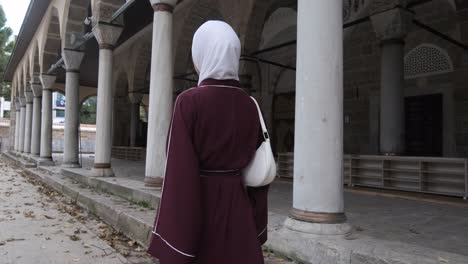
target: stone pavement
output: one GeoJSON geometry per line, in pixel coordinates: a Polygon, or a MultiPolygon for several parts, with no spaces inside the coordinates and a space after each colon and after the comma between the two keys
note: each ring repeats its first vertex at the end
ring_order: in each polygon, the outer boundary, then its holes
{"type": "MultiPolygon", "coordinates": [[[[70,203],[68,199],[34,179],[24,175],[22,171],[11,167],[0,161],[0,264],[7,264],[35,263],[39,264],[60,263],[105,263],[157,263],[144,252],[144,248],[134,241],[125,237],[121,234],[75,205],[70,203]]],[[[278,257],[271,253],[265,253],[266,264],[290,264],[294,263],[282,258],[278,257]]]]}
{"type": "MultiPolygon", "coordinates": [[[[393,242],[404,242],[413,245],[468,256],[468,202],[458,198],[451,199],[443,197],[417,194],[414,200],[407,194],[397,198],[377,192],[362,192],[355,189],[345,189],[345,208],[349,223],[355,228],[355,235],[393,242]],[[419,197],[429,197],[438,203],[420,201],[419,197]]],[[[279,228],[284,222],[292,205],[292,181],[277,181],[271,186],[269,199],[270,211],[270,225],[271,229],[279,228]]],[[[137,162],[112,159],[113,169],[117,177],[108,179],[118,184],[130,186],[133,180],[140,182],[144,179],[144,161],[137,162]]],[[[90,168],[93,163],[93,155],[83,155],[83,168],[90,168]]],[[[55,154],[54,159],[60,161],[61,155],[55,154]]],[[[59,167],[54,170],[59,171],[59,167]]]]}
{"type": "Polygon", "coordinates": [[[138,263],[148,263],[149,258],[145,256],[138,259],[127,258],[120,254],[104,240],[99,237],[106,238],[105,231],[109,231],[108,227],[66,202],[61,195],[42,186],[33,184],[18,171],[0,162],[0,263],[5,264],[49,264],[88,263],[92,264],[99,263],[107,264],[138,263]]]}
{"type": "MultiPolygon", "coordinates": [[[[351,234],[344,236],[320,236],[296,232],[285,228],[283,224],[291,207],[292,185],[291,181],[277,180],[271,187],[268,235],[269,239],[266,245],[266,249],[306,264],[327,263],[353,264],[364,263],[395,264],[442,264],[449,263],[464,264],[468,263],[468,254],[465,249],[468,242],[466,225],[468,203],[460,199],[449,199],[438,196],[428,197],[410,197],[403,195],[390,195],[384,192],[380,193],[376,190],[363,192],[357,188],[347,189],[345,193],[346,211],[350,224],[355,228],[351,234]]],[[[62,169],[58,166],[34,168],[23,158],[5,152],[2,159],[23,168],[23,172],[45,183],[68,197],[75,203],[100,217],[108,224],[143,245],[147,244],[155,213],[161,194],[160,188],[144,187],[142,164],[120,160],[112,160],[116,177],[95,178],[89,176],[89,167],[92,163],[92,155],[83,160],[84,169],[62,169]]],[[[282,263],[281,259],[276,263],[282,263]]]]}

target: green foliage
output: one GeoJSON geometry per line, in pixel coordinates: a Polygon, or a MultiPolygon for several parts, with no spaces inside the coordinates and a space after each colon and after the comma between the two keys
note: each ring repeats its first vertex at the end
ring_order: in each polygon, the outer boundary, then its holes
{"type": "Polygon", "coordinates": [[[97,98],[98,97],[95,96],[88,98],[83,104],[80,111],[80,123],[83,124],[96,124],[96,114],[97,98]]]}
{"type": "MultiPolygon", "coordinates": [[[[10,37],[12,36],[13,32],[11,28],[5,26],[7,20],[2,6],[0,4],[0,75],[3,77],[7,65],[10,57],[15,45],[15,41],[10,41],[10,37]]],[[[9,100],[11,96],[11,85],[3,81],[0,84],[0,96],[2,96],[9,100]]]]}

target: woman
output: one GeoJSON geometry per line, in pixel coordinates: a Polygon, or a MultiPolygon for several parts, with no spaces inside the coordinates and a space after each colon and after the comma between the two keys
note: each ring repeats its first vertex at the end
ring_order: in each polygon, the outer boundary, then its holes
{"type": "Polygon", "coordinates": [[[241,172],[250,162],[263,139],[256,107],[249,95],[240,88],[238,73],[241,47],[239,38],[229,25],[220,21],[208,21],[199,28],[194,36],[192,50],[193,61],[199,75],[199,85],[182,93],[176,100],[172,123],[168,139],[166,172],[160,207],[156,218],[151,244],[148,252],[159,259],[162,264],[179,264],[183,263],[208,264],[264,264],[261,246],[266,240],[267,214],[267,197],[268,187],[254,188],[246,188],[243,184],[241,172]]]}

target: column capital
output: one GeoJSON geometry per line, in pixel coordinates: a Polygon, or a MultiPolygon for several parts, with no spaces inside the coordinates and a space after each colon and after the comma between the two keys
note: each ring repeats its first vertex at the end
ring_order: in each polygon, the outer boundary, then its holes
{"type": "Polygon", "coordinates": [[[19,97],[15,98],[14,102],[15,106],[15,111],[20,111],[21,105],[19,98],[17,98],[19,97]]]}
{"type": "Polygon", "coordinates": [[[42,84],[40,83],[32,83],[31,85],[31,89],[34,97],[41,97],[42,95],[42,84]]]}
{"type": "Polygon", "coordinates": [[[99,45],[100,49],[108,49],[113,50],[114,46],[117,42],[123,30],[123,26],[116,24],[112,24],[104,22],[98,22],[93,28],[93,32],[99,45]]]}
{"type": "Polygon", "coordinates": [[[371,16],[371,21],[378,38],[382,41],[395,40],[404,40],[411,24],[412,19],[414,15],[410,12],[401,8],[395,8],[390,10],[375,14],[371,16]]]}
{"type": "Polygon", "coordinates": [[[136,104],[140,103],[143,97],[143,94],[142,93],[138,93],[130,92],[129,95],[130,102],[133,104],[136,104]]]}
{"type": "Polygon", "coordinates": [[[83,51],[70,49],[63,49],[62,52],[62,58],[64,59],[65,67],[67,72],[79,72],[81,64],[85,54],[83,51]]]}
{"type": "Polygon", "coordinates": [[[54,75],[42,74],[40,77],[43,89],[44,90],[50,90],[52,89],[54,84],[55,84],[56,78],[56,76],[54,75]]]}
{"type": "Polygon", "coordinates": [[[32,104],[33,102],[33,92],[31,91],[25,91],[25,98],[26,104],[32,104]]]}
{"type": "Polygon", "coordinates": [[[26,105],[26,101],[25,97],[18,97],[18,100],[20,104],[20,107],[24,107],[26,105]]]}
{"type": "Polygon", "coordinates": [[[34,76],[30,79],[29,84],[32,84],[30,85],[40,83],[40,77],[35,75],[36,76],[34,76]]]}
{"type": "Polygon", "coordinates": [[[168,12],[172,13],[177,3],[177,0],[149,0],[151,5],[152,5],[154,12],[165,11],[163,12],[168,12]]]}

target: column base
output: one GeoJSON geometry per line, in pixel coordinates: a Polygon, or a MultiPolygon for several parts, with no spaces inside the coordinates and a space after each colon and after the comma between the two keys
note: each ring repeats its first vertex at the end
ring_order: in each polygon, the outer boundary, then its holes
{"type": "Polygon", "coordinates": [[[55,164],[55,163],[52,158],[53,157],[40,157],[37,162],[37,165],[40,166],[54,166],[55,164]]]}
{"type": "Polygon", "coordinates": [[[81,165],[77,162],[65,162],[61,164],[61,167],[64,168],[81,168],[81,165]]]}
{"type": "Polygon", "coordinates": [[[346,220],[346,215],[343,213],[323,213],[311,212],[297,209],[293,208],[290,212],[291,219],[292,218],[301,221],[312,223],[329,224],[336,224],[345,223],[347,219],[346,220]]]}
{"type": "Polygon", "coordinates": [[[112,169],[113,168],[92,168],[90,174],[90,176],[95,177],[114,177],[115,175],[112,169]]]}
{"type": "Polygon", "coordinates": [[[164,179],[161,177],[150,177],[146,176],[144,180],[145,186],[152,187],[162,187],[164,179]]]}
{"type": "Polygon", "coordinates": [[[352,230],[351,226],[346,223],[329,224],[323,223],[314,223],[297,220],[290,217],[285,220],[284,226],[293,231],[309,234],[319,235],[338,236],[343,236],[349,234],[352,230]]]}
{"type": "Polygon", "coordinates": [[[31,160],[30,153],[24,153],[26,152],[23,153],[19,156],[22,156],[20,157],[28,161],[31,160]]]}

